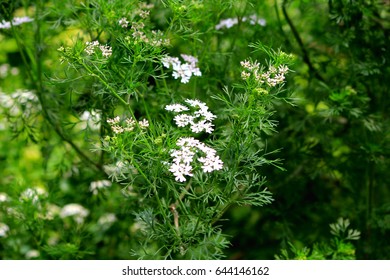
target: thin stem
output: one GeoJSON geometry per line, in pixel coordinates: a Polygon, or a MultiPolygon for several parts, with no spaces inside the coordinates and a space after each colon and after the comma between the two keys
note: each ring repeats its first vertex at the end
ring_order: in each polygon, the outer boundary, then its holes
{"type": "Polygon", "coordinates": [[[285,18],[302,52],[304,62],[308,65],[310,71],[314,76],[314,77],[323,82],[326,82],[323,78],[318,72],[313,65],[308,54],[308,52],[296,28],[289,16],[286,9],[286,5],[288,0],[284,0],[282,6],[282,10],[285,18]]]}

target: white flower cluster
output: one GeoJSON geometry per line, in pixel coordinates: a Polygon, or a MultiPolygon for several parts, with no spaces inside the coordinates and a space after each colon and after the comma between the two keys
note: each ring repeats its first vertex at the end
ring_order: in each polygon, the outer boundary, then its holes
{"type": "MultiPolygon", "coordinates": [[[[124,132],[129,132],[133,131],[136,126],[136,122],[134,119],[130,118],[125,119],[124,122],[125,122],[124,126],[122,125],[121,124],[121,120],[119,116],[116,116],[116,117],[112,119],[108,119],[106,122],[110,124],[111,128],[115,134],[120,134],[124,132]]],[[[138,121],[138,125],[141,129],[145,129],[149,127],[149,123],[146,119],[142,119],[144,120],[138,121]]]]}
{"type": "MultiPolygon", "coordinates": [[[[132,31],[131,37],[126,35],[125,39],[128,41],[132,41],[136,43],[142,42],[150,45],[155,47],[166,46],[170,45],[170,39],[165,39],[163,33],[160,31],[151,30],[153,31],[148,31],[144,29],[145,25],[142,21],[135,21],[131,23],[131,33],[132,31]]],[[[137,14],[143,19],[147,19],[150,15],[150,10],[155,6],[152,4],[147,4],[143,2],[139,4],[139,8],[134,11],[136,15],[137,14]]],[[[125,16],[118,21],[118,23],[122,28],[127,29],[130,23],[125,16]]]]}
{"type": "Polygon", "coordinates": [[[6,237],[7,235],[7,231],[8,233],[9,229],[8,225],[4,224],[5,223],[0,223],[0,237],[6,237]]]}
{"type": "Polygon", "coordinates": [[[0,114],[3,108],[10,116],[16,117],[22,115],[28,117],[32,112],[36,110],[40,110],[40,105],[37,96],[31,91],[20,89],[10,95],[9,95],[0,91],[0,114]]]}
{"type": "Polygon", "coordinates": [[[245,70],[241,73],[241,77],[245,80],[249,79],[252,75],[259,84],[266,84],[270,87],[273,87],[282,83],[285,81],[285,75],[289,70],[288,66],[284,65],[280,65],[277,67],[270,65],[267,72],[264,72],[257,61],[252,62],[245,60],[246,61],[241,61],[241,65],[245,70]]]}
{"type": "Polygon", "coordinates": [[[112,54],[112,49],[110,46],[104,45],[99,45],[101,44],[97,41],[93,41],[91,42],[86,42],[86,48],[83,50],[89,55],[91,55],[95,53],[96,48],[100,49],[101,53],[102,53],[103,57],[107,58],[111,56],[112,54]]]}
{"type": "Polygon", "coordinates": [[[99,191],[100,190],[106,188],[111,187],[112,184],[111,181],[105,180],[100,180],[98,181],[94,181],[90,183],[90,187],[89,190],[94,194],[92,195],[97,195],[99,191]]]}
{"type": "Polygon", "coordinates": [[[111,225],[117,221],[117,218],[115,214],[111,213],[104,213],[99,219],[97,223],[102,229],[108,229],[111,225]]]}
{"type": "Polygon", "coordinates": [[[8,64],[4,64],[0,65],[0,78],[5,78],[10,74],[14,76],[18,75],[19,73],[19,69],[16,67],[12,67],[8,64]]]}
{"type": "Polygon", "coordinates": [[[4,20],[0,22],[0,29],[10,29],[12,25],[15,26],[17,26],[28,22],[32,22],[33,20],[33,19],[27,16],[23,17],[17,17],[13,18],[12,23],[8,21],[4,21],[4,20]]]}
{"type": "Polygon", "coordinates": [[[0,193],[0,202],[5,202],[9,200],[9,198],[7,194],[5,193],[0,193]]]}
{"type": "Polygon", "coordinates": [[[220,159],[215,150],[207,146],[203,143],[196,139],[192,137],[184,137],[179,139],[176,144],[180,147],[178,150],[173,150],[170,154],[173,158],[173,162],[170,166],[169,171],[171,171],[175,177],[175,181],[183,182],[187,179],[183,176],[193,176],[191,164],[196,153],[200,151],[205,155],[196,159],[201,163],[201,167],[204,172],[211,172],[215,170],[219,170],[223,168],[223,163],[220,159]]]}
{"type": "MultiPolygon", "coordinates": [[[[217,116],[208,111],[208,106],[204,103],[198,100],[185,99],[185,101],[188,105],[196,110],[191,114],[193,115],[187,114],[180,114],[175,116],[174,119],[175,122],[178,127],[184,127],[190,125],[191,132],[198,133],[204,131],[208,133],[212,133],[214,129],[212,122],[217,116]]],[[[172,104],[165,107],[166,110],[178,113],[191,110],[188,107],[180,104],[172,104]]]]}
{"type": "Polygon", "coordinates": [[[93,110],[89,111],[84,111],[80,117],[81,122],[82,121],[80,125],[80,129],[83,130],[87,128],[87,127],[93,130],[97,130],[101,128],[100,127],[101,113],[97,111],[93,110]]]}
{"type": "Polygon", "coordinates": [[[80,205],[75,203],[65,205],[61,210],[60,215],[60,217],[63,219],[67,217],[72,217],[75,221],[75,222],[79,224],[83,223],[85,218],[89,215],[89,210],[80,205]]]}
{"type": "Polygon", "coordinates": [[[25,253],[25,258],[28,259],[38,258],[40,256],[40,252],[37,250],[30,250],[25,253]]]}
{"type": "Polygon", "coordinates": [[[20,198],[19,198],[21,202],[31,201],[34,204],[38,202],[40,198],[43,198],[48,196],[46,190],[41,187],[36,187],[32,188],[28,188],[21,193],[20,198]]]}
{"type": "MultiPolygon", "coordinates": [[[[170,151],[171,158],[173,156],[173,162],[170,166],[169,171],[173,173],[176,181],[182,182],[186,181],[185,176],[193,176],[192,169],[193,171],[192,164],[194,158],[198,153],[202,153],[202,156],[198,156],[197,160],[201,165],[203,172],[211,172],[215,170],[219,170],[223,168],[223,163],[216,153],[216,151],[193,137],[183,137],[178,139],[176,144],[180,149],[170,151]]],[[[188,106],[180,104],[172,104],[165,107],[167,111],[178,113],[191,111],[190,107],[196,110],[191,115],[187,114],[179,114],[174,117],[176,124],[180,127],[190,126],[191,131],[197,133],[204,131],[211,134],[214,129],[212,122],[216,117],[215,115],[208,111],[208,106],[204,103],[198,100],[187,99],[185,102],[188,106]]]]}
{"type": "Polygon", "coordinates": [[[188,83],[192,75],[197,76],[201,76],[202,74],[199,68],[197,67],[198,59],[190,55],[182,54],[181,55],[181,56],[185,62],[186,63],[183,63],[176,57],[165,56],[162,60],[161,62],[163,63],[164,67],[169,68],[172,66],[173,70],[173,72],[172,76],[176,79],[181,78],[181,82],[184,83],[188,83]]]}
{"type": "MultiPolygon", "coordinates": [[[[215,27],[216,30],[219,30],[223,28],[227,28],[228,29],[232,27],[237,24],[238,24],[238,18],[229,18],[225,19],[222,19],[215,27]]],[[[244,17],[242,18],[242,22],[247,22],[247,21],[252,25],[259,24],[257,25],[265,26],[266,24],[266,20],[262,18],[259,18],[257,15],[253,14],[248,17],[244,17]]]]}

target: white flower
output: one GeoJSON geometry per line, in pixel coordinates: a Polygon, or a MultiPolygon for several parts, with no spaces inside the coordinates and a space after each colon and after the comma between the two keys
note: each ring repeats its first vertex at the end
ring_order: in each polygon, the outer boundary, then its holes
{"type": "Polygon", "coordinates": [[[237,24],[238,23],[238,19],[236,18],[229,18],[225,19],[222,19],[215,27],[216,30],[219,30],[223,28],[228,28],[228,29],[237,24]]]}
{"type": "Polygon", "coordinates": [[[40,256],[40,252],[37,250],[29,250],[25,255],[26,259],[38,258],[40,256]]]}
{"type": "Polygon", "coordinates": [[[71,217],[79,224],[83,223],[85,218],[89,215],[89,210],[78,204],[74,203],[70,204],[68,204],[64,206],[61,210],[60,215],[61,218],[71,217]]]}
{"type": "Polygon", "coordinates": [[[164,67],[169,68],[170,68],[171,64],[173,66],[180,65],[181,63],[179,59],[180,58],[174,57],[166,56],[162,58],[161,62],[163,63],[164,67]]]}
{"type": "Polygon", "coordinates": [[[192,65],[196,65],[196,64],[198,61],[198,59],[193,56],[184,54],[181,54],[181,56],[184,60],[185,61],[191,64],[192,65]]]}
{"type": "Polygon", "coordinates": [[[48,204],[47,209],[47,210],[46,214],[44,218],[48,220],[50,220],[54,219],[54,217],[59,215],[61,211],[61,208],[58,206],[54,204],[48,204]]]}
{"type": "Polygon", "coordinates": [[[197,161],[201,163],[201,167],[204,172],[211,172],[215,170],[219,170],[223,168],[223,163],[217,155],[215,150],[209,147],[203,143],[196,139],[191,137],[182,137],[177,140],[177,145],[180,149],[171,151],[172,162],[173,162],[170,166],[169,171],[173,173],[176,181],[182,182],[186,181],[185,176],[193,176],[192,169],[191,165],[195,156],[199,151],[206,155],[203,157],[199,157],[197,161]]]}
{"type": "Polygon", "coordinates": [[[101,51],[103,56],[106,57],[106,58],[111,56],[112,54],[112,48],[110,46],[104,45],[103,45],[99,46],[99,47],[101,51]]]}
{"type": "Polygon", "coordinates": [[[8,233],[9,229],[8,225],[4,224],[5,223],[0,223],[0,237],[6,237],[7,235],[7,231],[8,233]]]}
{"type": "Polygon", "coordinates": [[[107,123],[112,124],[110,125],[118,124],[120,121],[120,117],[118,116],[114,117],[116,118],[111,119],[107,119],[107,123]]]}
{"type": "Polygon", "coordinates": [[[93,55],[91,54],[95,53],[95,47],[98,47],[99,46],[99,42],[97,41],[93,41],[91,42],[86,42],[87,47],[83,50],[89,55],[93,55]]]}
{"type": "Polygon", "coordinates": [[[100,118],[100,113],[94,110],[90,110],[92,111],[84,111],[80,117],[80,119],[82,122],[80,128],[83,130],[87,128],[87,127],[93,130],[96,130],[100,129],[100,122],[101,116],[100,118]]]}
{"type": "Polygon", "coordinates": [[[144,119],[138,122],[138,123],[141,129],[145,129],[145,128],[149,127],[149,123],[148,120],[144,119]]]}
{"type": "MultiPolygon", "coordinates": [[[[227,28],[228,29],[232,27],[237,24],[238,24],[238,18],[229,18],[225,19],[222,19],[215,27],[216,30],[219,30],[223,28],[227,28]]],[[[267,25],[266,24],[266,20],[262,18],[259,18],[257,15],[253,14],[248,17],[244,16],[242,19],[242,22],[247,22],[248,20],[250,24],[253,25],[257,24],[263,26],[267,25]]]]}
{"type": "Polygon", "coordinates": [[[189,124],[193,123],[193,119],[195,118],[187,114],[181,114],[176,116],[175,115],[174,120],[175,122],[178,127],[184,127],[188,125],[189,124]]]}
{"type": "Polygon", "coordinates": [[[20,196],[20,201],[33,201],[31,202],[36,203],[38,202],[40,197],[46,197],[47,195],[47,194],[46,190],[40,187],[37,187],[33,188],[28,188],[22,192],[22,193],[20,196]]]}
{"type": "Polygon", "coordinates": [[[126,18],[123,18],[118,21],[119,25],[123,28],[127,28],[127,27],[129,23],[126,18]]]}
{"type": "Polygon", "coordinates": [[[0,193],[0,202],[5,202],[9,200],[8,195],[5,193],[0,193]]]}
{"type": "Polygon", "coordinates": [[[89,55],[91,55],[95,53],[95,49],[98,48],[99,48],[102,53],[102,55],[106,58],[112,55],[112,49],[110,46],[104,45],[99,45],[101,44],[97,41],[94,41],[90,42],[86,42],[87,47],[83,50],[89,55]]]}
{"type": "MultiPolygon", "coordinates": [[[[13,18],[12,23],[12,25],[16,26],[20,25],[24,23],[31,22],[33,21],[33,19],[27,16],[23,17],[17,17],[13,18]]],[[[0,29],[10,29],[11,27],[11,22],[2,20],[0,23],[0,29]]]]}
{"type": "Polygon", "coordinates": [[[189,108],[180,104],[172,104],[170,105],[166,105],[165,110],[170,111],[177,112],[188,111],[189,109],[189,108]]]}
{"type": "MultiPolygon", "coordinates": [[[[198,110],[194,111],[193,115],[187,114],[180,114],[175,116],[174,119],[175,122],[178,127],[184,127],[189,125],[192,132],[197,133],[204,131],[208,133],[212,133],[213,129],[213,124],[211,123],[217,116],[208,111],[208,107],[205,103],[195,99],[194,100],[190,99],[186,99],[185,101],[189,106],[198,110]]],[[[186,106],[179,104],[174,104],[172,105],[167,105],[165,108],[166,110],[176,112],[187,111],[191,110],[186,106]]]]}
{"type": "Polygon", "coordinates": [[[116,222],[117,220],[115,214],[111,213],[104,213],[99,219],[97,223],[103,230],[107,230],[108,228],[112,226],[112,224],[116,222]]]}
{"type": "Polygon", "coordinates": [[[94,181],[90,183],[90,188],[89,188],[91,192],[95,195],[97,195],[99,191],[100,190],[106,188],[111,187],[112,184],[111,181],[105,180],[100,180],[98,181],[94,181]]]}
{"type": "Polygon", "coordinates": [[[196,65],[198,61],[198,59],[192,56],[184,54],[181,54],[183,60],[188,63],[180,63],[182,62],[178,59],[180,58],[174,57],[166,56],[161,59],[162,64],[163,62],[164,67],[169,68],[172,66],[173,70],[173,72],[172,76],[176,79],[181,78],[181,82],[184,83],[188,83],[192,75],[198,76],[202,75],[200,70],[196,65]]]}

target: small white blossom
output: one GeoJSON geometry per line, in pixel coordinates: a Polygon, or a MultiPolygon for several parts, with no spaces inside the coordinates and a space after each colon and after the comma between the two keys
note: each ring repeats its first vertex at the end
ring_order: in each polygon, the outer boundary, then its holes
{"type": "Polygon", "coordinates": [[[30,251],[26,252],[25,257],[26,259],[30,259],[37,258],[40,256],[40,252],[37,250],[28,250],[30,251]]]}
{"type": "Polygon", "coordinates": [[[271,64],[268,68],[268,71],[264,72],[260,65],[257,61],[252,62],[245,60],[240,62],[241,66],[246,69],[241,73],[242,80],[248,80],[252,75],[257,83],[261,85],[265,83],[270,87],[274,87],[281,84],[285,81],[285,75],[289,70],[288,66],[284,65],[280,65],[277,67],[271,64]]]}
{"type": "Polygon", "coordinates": [[[194,117],[187,114],[182,114],[175,116],[174,119],[175,122],[178,127],[184,127],[188,125],[188,124],[192,124],[193,122],[194,117]]]}
{"type": "Polygon", "coordinates": [[[89,210],[78,204],[74,203],[70,204],[68,204],[63,207],[60,213],[60,217],[62,218],[71,217],[79,224],[83,223],[85,218],[89,215],[89,210]]]}
{"type": "Polygon", "coordinates": [[[115,214],[111,213],[105,213],[107,214],[103,214],[99,219],[97,223],[98,223],[98,225],[104,229],[107,229],[112,226],[111,225],[117,221],[115,214]]]}
{"type": "Polygon", "coordinates": [[[107,119],[107,123],[109,123],[111,125],[118,124],[120,122],[120,118],[121,117],[117,116],[116,117],[111,119],[107,119]]]}
{"type": "Polygon", "coordinates": [[[181,78],[181,82],[184,83],[188,83],[192,75],[196,76],[200,76],[202,75],[200,70],[197,66],[198,59],[192,56],[184,54],[181,54],[183,60],[187,63],[183,63],[176,57],[165,56],[161,61],[163,63],[164,67],[169,68],[172,66],[173,70],[172,76],[176,79],[181,78]]]}
{"type": "Polygon", "coordinates": [[[105,180],[100,180],[98,181],[94,181],[90,183],[90,188],[89,188],[91,192],[95,195],[97,195],[99,191],[100,190],[106,188],[111,187],[112,184],[111,181],[105,180]]]}
{"type": "Polygon", "coordinates": [[[0,193],[0,202],[5,202],[9,200],[9,198],[7,194],[5,193],[0,193]]]}
{"type": "Polygon", "coordinates": [[[189,108],[180,104],[172,104],[170,105],[166,105],[165,110],[170,111],[177,112],[188,111],[189,109],[189,108]]]}
{"type": "MultiPolygon", "coordinates": [[[[119,134],[124,132],[125,131],[123,127],[118,125],[114,125],[112,126],[111,127],[111,128],[115,134],[119,134]]],[[[127,128],[127,131],[129,131],[129,128],[127,128]]]]}
{"type": "Polygon", "coordinates": [[[149,123],[148,120],[144,119],[140,121],[139,120],[139,125],[141,129],[145,129],[145,128],[149,127],[149,123]]]}
{"type": "Polygon", "coordinates": [[[4,224],[5,223],[0,223],[0,237],[7,237],[7,233],[9,230],[9,229],[8,225],[4,224]]]}
{"type": "Polygon", "coordinates": [[[27,16],[23,17],[17,17],[13,18],[11,26],[11,22],[7,21],[4,20],[0,22],[0,29],[10,29],[12,25],[15,26],[22,25],[20,24],[31,22],[33,21],[33,19],[27,16]]]}
{"type": "MultiPolygon", "coordinates": [[[[225,28],[229,29],[235,25],[238,24],[238,18],[228,18],[226,19],[222,19],[215,27],[216,30],[221,30],[219,29],[225,28]]],[[[266,20],[262,18],[259,18],[257,15],[253,14],[248,17],[244,16],[242,19],[242,22],[248,22],[252,25],[259,24],[257,25],[265,26],[266,24],[266,20]]]]}
{"type": "Polygon", "coordinates": [[[83,50],[89,55],[91,55],[95,53],[95,47],[98,47],[99,46],[99,42],[97,41],[94,41],[90,42],[86,42],[87,47],[83,50]]]}
{"type": "Polygon", "coordinates": [[[40,197],[46,197],[47,195],[47,194],[46,190],[40,187],[37,187],[33,188],[28,188],[22,192],[22,193],[20,196],[20,201],[33,201],[31,202],[36,203],[38,202],[40,197]]]}
{"type": "Polygon", "coordinates": [[[87,127],[93,130],[97,130],[100,129],[100,122],[101,116],[100,118],[100,113],[94,110],[90,110],[92,111],[84,111],[80,117],[80,119],[82,122],[81,126],[80,127],[82,130],[87,128],[87,127]]]}
{"type": "MultiPolygon", "coordinates": [[[[184,127],[189,125],[192,132],[197,133],[204,131],[208,133],[212,133],[214,131],[212,121],[217,117],[208,110],[208,106],[204,103],[198,100],[186,99],[185,101],[190,107],[195,109],[192,114],[180,114],[175,116],[174,119],[175,122],[178,127],[184,127]]],[[[166,110],[176,112],[187,111],[191,110],[186,106],[179,104],[172,104],[174,105],[169,105],[165,107],[166,110]]]]}
{"type": "Polygon", "coordinates": [[[227,28],[228,29],[232,27],[238,23],[238,19],[236,18],[229,18],[225,19],[222,19],[215,27],[216,30],[219,30],[223,28],[227,28]]]}
{"type": "Polygon", "coordinates": [[[103,56],[106,57],[106,58],[111,56],[112,54],[112,48],[110,46],[104,45],[104,46],[102,45],[99,47],[101,51],[103,56]]]}
{"type": "Polygon", "coordinates": [[[177,145],[180,149],[171,151],[172,162],[173,162],[170,166],[169,171],[173,173],[176,181],[182,182],[186,181],[185,176],[193,176],[192,169],[193,171],[192,165],[194,157],[198,152],[202,152],[205,156],[198,158],[198,162],[201,162],[201,167],[204,172],[211,172],[215,170],[219,170],[223,168],[223,163],[217,155],[215,150],[207,146],[203,143],[196,139],[191,137],[184,137],[177,140],[177,145]]]}
{"type": "Polygon", "coordinates": [[[148,17],[149,17],[150,11],[144,10],[142,10],[139,15],[140,17],[144,19],[148,17]]]}
{"type": "Polygon", "coordinates": [[[123,18],[118,21],[119,25],[123,28],[127,28],[129,23],[126,18],[123,18]]]}
{"type": "Polygon", "coordinates": [[[91,55],[95,53],[96,48],[100,49],[101,53],[102,53],[103,57],[107,58],[111,56],[112,54],[112,49],[110,46],[104,45],[99,45],[101,44],[97,41],[93,41],[91,42],[86,42],[87,47],[83,50],[89,55],[91,55]]]}

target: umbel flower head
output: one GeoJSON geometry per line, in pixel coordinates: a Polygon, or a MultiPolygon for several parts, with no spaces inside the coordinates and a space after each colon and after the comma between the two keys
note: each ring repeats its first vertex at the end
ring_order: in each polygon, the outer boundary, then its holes
{"type": "Polygon", "coordinates": [[[176,181],[182,182],[186,181],[185,176],[193,176],[192,169],[193,171],[192,163],[196,154],[201,153],[204,155],[196,159],[201,165],[202,170],[207,173],[211,172],[215,170],[219,170],[223,168],[223,163],[220,159],[218,155],[216,155],[216,151],[198,140],[192,137],[181,137],[176,143],[179,148],[180,149],[172,150],[170,154],[173,158],[173,162],[170,166],[169,171],[171,171],[175,177],[176,181]]]}
{"type": "MultiPolygon", "coordinates": [[[[176,144],[179,148],[171,151],[170,155],[173,159],[170,165],[169,171],[173,173],[176,181],[182,182],[186,181],[186,176],[193,176],[193,164],[195,156],[203,172],[209,173],[215,170],[219,170],[223,168],[223,162],[216,153],[216,151],[193,137],[182,137],[177,140],[176,144]]],[[[185,102],[187,106],[180,104],[173,104],[165,106],[165,110],[177,113],[181,113],[174,117],[176,124],[180,127],[190,126],[191,131],[197,133],[204,131],[211,134],[213,130],[213,126],[212,122],[216,117],[215,115],[208,111],[208,106],[204,103],[198,100],[186,99],[185,102]]]]}
{"type": "Polygon", "coordinates": [[[163,63],[164,67],[169,68],[172,66],[173,70],[173,72],[172,76],[176,79],[181,78],[181,82],[184,83],[188,83],[192,75],[196,76],[200,76],[202,75],[200,69],[197,67],[198,59],[190,55],[182,54],[181,55],[181,56],[185,62],[186,63],[183,63],[176,57],[165,56],[161,61],[163,63]]]}
{"type": "Polygon", "coordinates": [[[191,113],[191,114],[185,113],[179,114],[174,117],[174,121],[178,127],[184,127],[189,125],[192,132],[197,133],[204,131],[208,133],[212,133],[214,129],[212,122],[217,116],[208,111],[208,106],[204,103],[198,100],[186,99],[184,102],[188,104],[188,107],[180,104],[174,104],[168,105],[164,108],[168,111],[171,111],[176,113],[187,112],[191,113]],[[190,108],[192,108],[192,113],[190,108]]]}

